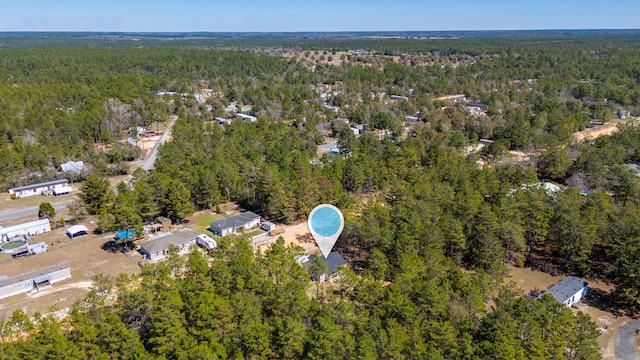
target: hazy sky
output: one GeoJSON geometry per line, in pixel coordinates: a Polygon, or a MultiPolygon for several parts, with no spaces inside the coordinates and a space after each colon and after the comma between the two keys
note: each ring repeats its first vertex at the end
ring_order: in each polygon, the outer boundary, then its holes
{"type": "Polygon", "coordinates": [[[174,32],[206,31],[217,32],[258,31],[382,31],[405,30],[496,30],[529,29],[640,29],[640,1],[636,0],[452,0],[365,0],[328,0],[318,1],[296,0],[245,0],[209,1],[193,0],[1,0],[0,31],[85,31],[174,32]]]}

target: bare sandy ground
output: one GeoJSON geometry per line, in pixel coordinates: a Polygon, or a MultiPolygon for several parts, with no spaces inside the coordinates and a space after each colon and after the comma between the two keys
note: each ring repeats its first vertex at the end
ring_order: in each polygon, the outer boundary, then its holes
{"type": "Polygon", "coordinates": [[[591,140],[595,139],[601,136],[610,136],[617,132],[620,129],[614,124],[610,123],[606,123],[606,124],[582,131],[578,132],[572,134],[572,142],[579,142],[591,140]]]}
{"type": "Polygon", "coordinates": [[[309,231],[306,221],[285,226],[286,229],[284,233],[277,236],[267,237],[263,238],[270,241],[263,245],[258,246],[258,249],[263,252],[269,248],[270,244],[276,241],[278,237],[282,237],[285,242],[285,246],[292,244],[302,247],[304,250],[305,254],[309,254],[317,252],[319,250],[309,231]]]}

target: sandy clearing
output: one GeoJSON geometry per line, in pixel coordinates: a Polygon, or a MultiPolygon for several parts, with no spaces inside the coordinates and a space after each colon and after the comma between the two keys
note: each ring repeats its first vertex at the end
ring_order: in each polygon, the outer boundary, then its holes
{"type": "Polygon", "coordinates": [[[259,240],[269,241],[268,242],[256,248],[263,252],[269,248],[270,244],[276,241],[278,237],[282,237],[285,242],[285,246],[292,244],[298,245],[304,249],[305,254],[311,254],[320,251],[312,237],[307,225],[307,221],[299,222],[284,227],[286,228],[284,233],[277,236],[266,237],[259,240]]]}

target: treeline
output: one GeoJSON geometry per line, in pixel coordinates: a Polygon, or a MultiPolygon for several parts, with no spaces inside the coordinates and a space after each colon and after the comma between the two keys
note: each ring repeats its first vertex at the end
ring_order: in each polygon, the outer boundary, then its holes
{"type": "Polygon", "coordinates": [[[173,254],[164,263],[145,266],[139,279],[97,277],[92,293],[72,307],[69,319],[63,324],[50,317],[37,316],[33,322],[20,311],[13,314],[1,327],[0,359],[60,358],[71,359],[102,358],[140,359],[155,358],[180,359],[217,359],[238,358],[273,359],[371,359],[386,358],[409,359],[600,359],[596,338],[599,333],[595,325],[582,313],[575,314],[549,296],[529,303],[511,289],[503,288],[489,313],[485,301],[493,292],[492,279],[482,272],[472,274],[462,271],[452,262],[437,254],[426,257],[409,250],[402,255],[393,273],[393,284],[386,286],[370,278],[356,276],[348,269],[340,283],[318,287],[317,296],[309,298],[309,277],[293,258],[301,250],[285,248],[280,240],[263,254],[256,257],[246,239],[226,238],[209,262],[200,252],[193,252],[186,261],[173,254]],[[115,295],[119,301],[107,307],[115,295]]]}
{"type": "Polygon", "coordinates": [[[371,133],[357,138],[347,132],[338,140],[342,150],[348,149],[348,155],[325,155],[317,162],[310,162],[313,141],[309,138],[307,129],[265,122],[237,123],[224,127],[187,118],[177,124],[173,143],[163,147],[153,177],[164,176],[185,183],[192,201],[199,208],[209,208],[222,201],[233,200],[262,214],[266,218],[286,222],[305,217],[315,204],[328,201],[359,215],[349,217],[339,246],[363,259],[363,267],[382,281],[401,255],[410,248],[422,256],[441,253],[458,264],[463,264],[500,277],[507,260],[523,266],[528,245],[542,251],[549,248],[566,271],[578,275],[596,275],[610,278],[617,286],[614,299],[634,305],[640,298],[635,277],[625,276],[640,270],[640,262],[630,261],[637,256],[636,239],[640,229],[632,220],[640,209],[636,201],[640,195],[638,179],[623,166],[625,155],[606,163],[584,159],[585,156],[607,156],[604,150],[601,152],[587,148],[603,146],[598,144],[617,143],[617,154],[626,154],[627,161],[640,151],[640,136],[634,128],[624,131],[610,139],[597,140],[595,145],[584,144],[584,154],[573,165],[565,149],[541,156],[539,170],[552,171],[565,179],[571,172],[577,173],[568,182],[574,187],[552,196],[540,188],[516,190],[526,183],[538,182],[535,167],[523,168],[509,165],[478,169],[475,158],[463,158],[461,151],[447,146],[447,135],[428,131],[398,143],[388,140],[379,140],[371,133]],[[567,163],[554,163],[553,168],[548,160],[566,158],[567,163]],[[373,197],[365,206],[358,200],[362,196],[373,197]],[[587,196],[581,194],[581,189],[597,189],[587,196]],[[599,181],[601,186],[589,187],[599,181]],[[614,266],[602,266],[603,262],[614,266]]]}
{"type": "MultiPolygon", "coordinates": [[[[420,120],[439,132],[448,134],[456,146],[463,146],[480,138],[503,140],[510,149],[544,149],[568,142],[571,133],[586,128],[593,122],[609,121],[613,116],[637,112],[640,103],[639,70],[634,59],[638,57],[640,49],[631,34],[611,37],[563,37],[557,38],[434,40],[371,40],[370,45],[382,54],[386,45],[406,49],[399,60],[386,56],[353,56],[341,66],[331,66],[308,59],[290,60],[244,51],[214,50],[203,40],[175,41],[169,46],[136,46],[120,42],[66,38],[71,43],[59,46],[20,48],[0,48],[0,147],[5,159],[2,173],[5,187],[15,185],[17,175],[50,171],[62,162],[81,159],[96,166],[102,175],[126,171],[123,161],[131,158],[129,149],[123,153],[112,146],[130,135],[127,129],[161,123],[172,113],[198,114],[205,119],[225,115],[224,107],[233,101],[253,106],[251,113],[267,120],[305,122],[311,127],[343,116],[356,123],[400,131],[404,116],[419,113],[420,120]],[[434,101],[437,96],[463,92],[471,100],[489,105],[487,117],[470,116],[465,107],[434,101]],[[210,88],[217,94],[206,101],[211,111],[191,97],[176,96],[160,99],[155,95],[160,91],[194,94],[200,88],[210,88]],[[323,84],[331,85],[338,94],[329,96],[327,102],[340,107],[339,114],[307,101],[317,98],[316,88],[323,84]],[[409,101],[391,102],[378,94],[409,96],[409,101]]],[[[339,47],[318,42],[329,55],[339,47]]]]}

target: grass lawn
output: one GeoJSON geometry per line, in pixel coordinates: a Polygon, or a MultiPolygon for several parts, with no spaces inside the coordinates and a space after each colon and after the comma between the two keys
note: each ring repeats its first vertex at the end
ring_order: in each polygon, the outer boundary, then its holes
{"type": "Polygon", "coordinates": [[[221,214],[201,213],[196,218],[195,224],[193,226],[197,232],[211,235],[211,233],[208,229],[211,222],[223,219],[225,217],[221,214]]]}

